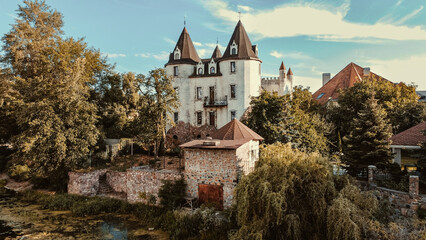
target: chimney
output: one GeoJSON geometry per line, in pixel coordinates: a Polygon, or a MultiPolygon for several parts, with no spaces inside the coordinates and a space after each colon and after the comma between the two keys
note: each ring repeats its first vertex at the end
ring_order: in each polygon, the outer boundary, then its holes
{"type": "Polygon", "coordinates": [[[331,74],[329,73],[323,73],[322,76],[322,82],[323,84],[322,83],[323,87],[331,78],[331,74]]]}
{"type": "Polygon", "coordinates": [[[369,76],[370,74],[370,67],[366,67],[364,68],[363,69],[363,75],[365,76],[369,76]]]}

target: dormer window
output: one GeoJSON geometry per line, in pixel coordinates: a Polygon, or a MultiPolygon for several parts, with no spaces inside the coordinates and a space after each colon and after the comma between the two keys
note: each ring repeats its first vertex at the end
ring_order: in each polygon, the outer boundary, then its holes
{"type": "Polygon", "coordinates": [[[213,58],[212,58],[210,62],[209,63],[208,70],[209,68],[209,74],[215,74],[216,72],[216,64],[213,58]]]}
{"type": "Polygon", "coordinates": [[[231,49],[230,47],[231,53],[231,55],[236,55],[238,54],[238,50],[237,45],[235,42],[235,39],[231,45],[231,49]]]}
{"type": "Polygon", "coordinates": [[[210,69],[210,74],[214,74],[215,73],[215,69],[216,68],[212,67],[210,69]]]}
{"type": "Polygon", "coordinates": [[[197,65],[197,75],[201,75],[204,74],[204,64],[200,61],[197,65]]]}
{"type": "Polygon", "coordinates": [[[177,46],[174,52],[174,60],[179,60],[181,57],[181,53],[178,47],[177,46]]]}
{"type": "Polygon", "coordinates": [[[203,73],[203,69],[202,68],[198,68],[198,75],[202,75],[203,73]]]}

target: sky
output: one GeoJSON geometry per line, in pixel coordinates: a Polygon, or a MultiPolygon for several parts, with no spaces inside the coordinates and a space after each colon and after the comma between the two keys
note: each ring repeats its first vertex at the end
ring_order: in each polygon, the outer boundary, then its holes
{"type": "MultiPolygon", "coordinates": [[[[363,67],[370,67],[371,71],[391,81],[417,85],[419,90],[426,90],[426,17],[425,0],[241,0],[58,0],[46,0],[47,4],[63,14],[65,37],[84,37],[89,46],[99,49],[106,56],[119,72],[131,72],[147,74],[152,69],[164,66],[177,41],[186,21],[186,26],[200,58],[209,58],[218,42],[220,49],[223,53],[237,23],[240,18],[252,42],[258,46],[260,58],[262,62],[262,77],[270,77],[277,76],[281,61],[294,72],[294,84],[309,87],[312,93],[322,86],[322,73],[331,73],[332,77],[352,61],[363,67]]],[[[7,33],[15,21],[17,7],[23,1],[13,0],[0,0],[0,35],[7,33]]]]}

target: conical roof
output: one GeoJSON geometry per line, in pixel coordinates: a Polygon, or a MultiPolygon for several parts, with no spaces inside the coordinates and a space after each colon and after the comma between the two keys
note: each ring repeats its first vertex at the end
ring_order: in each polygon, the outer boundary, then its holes
{"type": "Polygon", "coordinates": [[[283,60],[280,66],[279,70],[285,70],[286,68],[283,62],[283,60]]]}
{"type": "Polygon", "coordinates": [[[216,46],[214,50],[211,58],[217,59],[215,58],[221,58],[222,56],[221,52],[218,46],[216,46]]]}
{"type": "Polygon", "coordinates": [[[212,134],[211,136],[213,139],[226,140],[257,140],[259,141],[264,140],[261,136],[256,133],[245,125],[236,119],[235,119],[230,122],[212,134]]]}
{"type": "Polygon", "coordinates": [[[293,75],[293,73],[290,67],[287,73],[287,75],[293,75]]]}
{"type": "Polygon", "coordinates": [[[258,59],[258,58],[253,50],[252,44],[247,34],[241,21],[238,21],[233,33],[229,42],[222,58],[238,58],[245,59],[254,58],[258,59]],[[238,50],[236,55],[231,55],[230,52],[231,45],[235,41],[238,50]]]}
{"type": "Polygon", "coordinates": [[[179,60],[174,60],[174,56],[172,52],[170,55],[169,63],[175,62],[179,63],[180,62],[193,62],[197,63],[201,61],[194,46],[186,27],[184,27],[175,47],[173,50],[173,53],[178,47],[181,52],[181,56],[179,60]]]}

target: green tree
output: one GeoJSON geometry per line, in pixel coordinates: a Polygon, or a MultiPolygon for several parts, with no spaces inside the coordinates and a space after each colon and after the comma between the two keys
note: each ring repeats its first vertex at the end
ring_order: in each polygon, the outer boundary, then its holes
{"type": "Polygon", "coordinates": [[[375,219],[371,216],[377,208],[377,199],[369,193],[361,193],[358,188],[348,182],[348,178],[337,176],[333,176],[328,159],[323,157],[316,153],[309,154],[292,149],[289,144],[276,143],[261,149],[261,155],[257,167],[251,174],[244,176],[238,184],[236,190],[236,216],[239,229],[230,239],[337,239],[336,236],[343,236],[339,239],[356,239],[340,233],[356,232],[352,236],[366,236],[369,227],[366,223],[375,219]],[[350,209],[342,209],[339,199],[344,199],[345,205],[354,206],[350,209]],[[346,217],[345,221],[339,222],[346,217]]]}
{"type": "Polygon", "coordinates": [[[373,96],[364,103],[364,107],[358,112],[358,116],[352,120],[351,131],[348,135],[343,138],[345,144],[343,160],[349,165],[349,172],[352,174],[357,174],[362,170],[367,168],[368,165],[388,164],[392,158],[392,154],[390,150],[390,143],[389,138],[392,136],[391,127],[386,118],[386,111],[379,105],[377,100],[373,96]]]}
{"type": "Polygon", "coordinates": [[[66,172],[84,163],[97,140],[99,132],[95,125],[97,120],[97,108],[95,104],[89,101],[91,87],[96,83],[98,73],[106,67],[105,61],[100,56],[100,52],[88,48],[82,39],[76,40],[72,38],[62,39],[62,15],[56,11],[52,10],[45,2],[35,1],[24,1],[24,5],[19,7],[17,11],[18,18],[11,31],[2,38],[4,55],[1,62],[11,74],[10,80],[14,94],[14,99],[10,103],[12,116],[19,128],[19,133],[11,139],[17,150],[14,158],[29,165],[36,176],[50,179],[52,183],[64,183],[63,179],[67,176],[66,172]]]}

